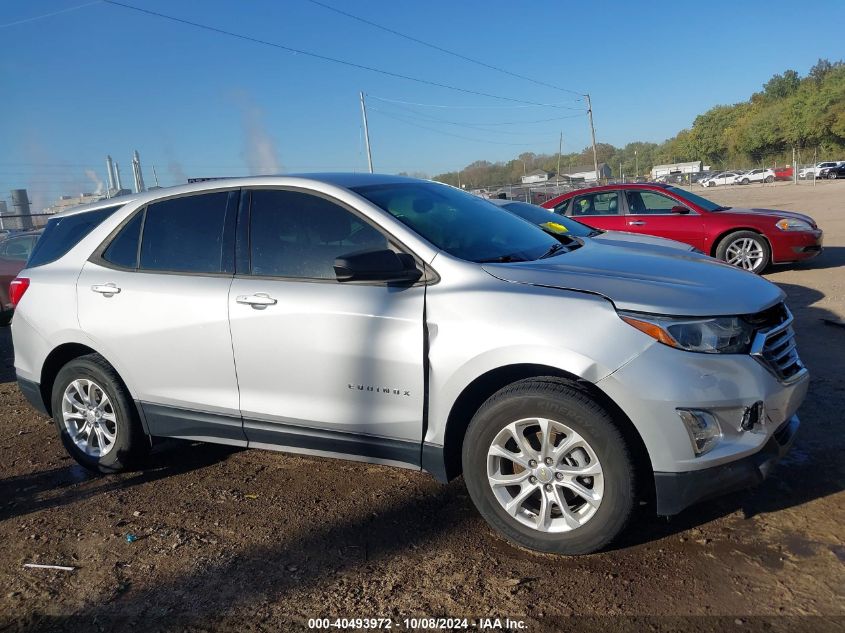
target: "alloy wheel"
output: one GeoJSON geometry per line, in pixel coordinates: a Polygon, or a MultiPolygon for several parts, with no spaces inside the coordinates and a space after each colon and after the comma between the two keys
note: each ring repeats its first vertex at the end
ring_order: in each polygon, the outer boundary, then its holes
{"type": "Polygon", "coordinates": [[[725,261],[729,264],[740,267],[749,271],[754,271],[761,265],[764,259],[764,250],[762,245],[757,241],[751,238],[743,237],[732,241],[728,246],[725,252],[725,261]]]}
{"type": "Polygon", "coordinates": [[[510,423],[495,436],[488,450],[487,459],[488,482],[497,500],[507,513],[525,526],[545,533],[568,532],[582,526],[593,517],[601,504],[604,491],[604,472],[595,451],[583,437],[565,424],[545,418],[527,418],[510,423]]]}
{"type": "Polygon", "coordinates": [[[117,433],[117,421],[115,411],[111,401],[102,387],[89,379],[78,379],[72,381],[65,390],[62,400],[62,419],[68,435],[75,445],[88,456],[100,458],[109,453],[114,446],[117,433]]]}

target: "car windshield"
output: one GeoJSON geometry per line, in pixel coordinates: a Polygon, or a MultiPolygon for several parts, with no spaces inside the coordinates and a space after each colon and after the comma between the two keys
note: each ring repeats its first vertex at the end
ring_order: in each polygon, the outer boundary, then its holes
{"type": "Polygon", "coordinates": [[[570,218],[563,217],[541,207],[524,202],[514,201],[500,206],[507,210],[543,228],[548,228],[554,232],[560,232],[577,237],[590,237],[602,232],[570,218]],[[556,227],[548,224],[563,226],[563,232],[559,229],[555,231],[556,227]]]}
{"type": "Polygon", "coordinates": [[[672,192],[681,197],[708,211],[720,211],[730,209],[730,207],[723,206],[683,189],[672,187],[668,187],[667,190],[672,192]]]}
{"type": "Polygon", "coordinates": [[[476,262],[511,262],[535,260],[554,252],[561,245],[559,241],[539,228],[481,198],[446,185],[430,182],[409,182],[357,187],[352,190],[387,212],[437,247],[458,258],[476,262]]]}

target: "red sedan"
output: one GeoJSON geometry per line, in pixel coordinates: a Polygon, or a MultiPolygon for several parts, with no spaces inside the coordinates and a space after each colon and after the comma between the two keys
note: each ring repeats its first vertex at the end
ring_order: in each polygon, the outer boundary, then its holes
{"type": "Polygon", "coordinates": [[[569,192],[545,202],[542,206],[598,229],[650,234],[687,243],[714,257],[756,273],[762,272],[768,265],[802,261],[816,256],[821,252],[823,232],[809,216],[792,212],[761,209],[741,209],[722,206],[678,187],[657,183],[636,184],[632,183],[593,187],[569,192]]]}

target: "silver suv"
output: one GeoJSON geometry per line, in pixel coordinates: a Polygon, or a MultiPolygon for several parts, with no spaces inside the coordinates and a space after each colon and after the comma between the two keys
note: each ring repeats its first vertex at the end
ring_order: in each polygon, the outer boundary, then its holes
{"type": "Polygon", "coordinates": [[[795,413],[806,393],[809,377],[796,352],[790,316],[779,288],[759,277],[692,252],[621,248],[596,241],[553,235],[479,198],[438,183],[379,175],[331,174],[212,181],[107,201],[51,218],[26,267],[13,284],[15,365],[20,388],[34,406],[52,417],[68,453],[91,470],[113,473],[141,462],[154,437],[171,437],[367,461],[425,470],[444,482],[463,474],[471,498],[487,522],[517,544],[544,551],[577,554],[600,550],[622,531],[640,501],[653,501],[656,513],[669,516],[706,497],[759,482],[791,444],[799,423],[795,413]]]}

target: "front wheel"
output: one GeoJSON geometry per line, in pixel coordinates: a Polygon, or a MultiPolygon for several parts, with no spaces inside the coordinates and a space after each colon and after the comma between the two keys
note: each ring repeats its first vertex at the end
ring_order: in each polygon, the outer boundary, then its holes
{"type": "Polygon", "coordinates": [[[828,175],[828,179],[834,180],[837,179],[837,174],[835,173],[829,173],[828,175]]]}
{"type": "Polygon", "coordinates": [[[749,179],[745,178],[747,179],[743,179],[740,184],[747,185],[750,183],[749,179]]]}
{"type": "Polygon", "coordinates": [[[624,439],[608,413],[587,395],[554,378],[539,378],[520,381],[502,389],[487,400],[472,419],[463,444],[463,472],[468,491],[479,512],[490,525],[514,543],[538,551],[572,555],[592,553],[606,546],[623,531],[633,512],[635,496],[635,473],[632,459],[624,439]]]}
{"type": "Polygon", "coordinates": [[[711,187],[715,185],[716,184],[712,181],[710,181],[707,183],[707,187],[711,187]]]}
{"type": "Polygon", "coordinates": [[[762,235],[749,231],[738,231],[725,236],[717,247],[716,256],[727,263],[757,274],[761,273],[770,262],[771,252],[767,241],[762,235]]]}
{"type": "Polygon", "coordinates": [[[146,455],[150,446],[141,426],[137,411],[128,391],[115,370],[99,354],[91,354],[71,360],[57,373],[52,392],[52,409],[54,421],[66,450],[76,461],[89,470],[105,473],[119,472],[137,463],[146,455]]]}

